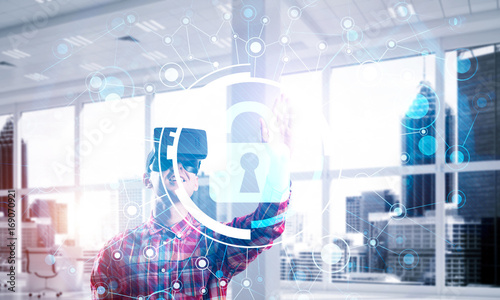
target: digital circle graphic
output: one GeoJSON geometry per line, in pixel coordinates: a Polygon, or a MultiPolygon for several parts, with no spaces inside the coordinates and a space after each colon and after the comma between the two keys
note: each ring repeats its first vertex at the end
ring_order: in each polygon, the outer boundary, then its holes
{"type": "Polygon", "coordinates": [[[270,23],[270,18],[267,16],[263,16],[261,19],[261,23],[264,25],[266,25],[270,23]]]}
{"type": "Polygon", "coordinates": [[[419,140],[418,147],[421,153],[427,156],[430,156],[435,154],[437,150],[437,140],[432,136],[424,136],[419,140]]]}
{"type": "Polygon", "coordinates": [[[420,135],[425,136],[428,134],[428,130],[427,128],[423,128],[419,130],[420,135]]]}
{"type": "Polygon", "coordinates": [[[254,37],[254,38],[249,39],[247,43],[246,44],[246,50],[249,56],[254,57],[259,57],[264,54],[266,47],[265,43],[262,39],[258,37],[254,37]]]}
{"type": "Polygon", "coordinates": [[[477,73],[479,66],[478,60],[473,51],[463,48],[459,48],[454,51],[458,54],[455,60],[452,55],[446,58],[447,71],[452,78],[456,76],[458,81],[466,81],[472,78],[477,73]]]}
{"type": "Polygon", "coordinates": [[[222,17],[224,21],[230,21],[232,18],[232,14],[228,12],[224,12],[226,13],[223,13],[222,17]]]}
{"type": "Polygon", "coordinates": [[[472,100],[472,104],[474,108],[477,112],[484,112],[490,110],[493,104],[491,97],[488,94],[482,93],[475,95],[473,99],[472,100]]]}
{"type": "Polygon", "coordinates": [[[408,108],[405,113],[406,117],[401,119],[401,124],[409,130],[420,131],[433,125],[440,113],[440,100],[434,89],[424,83],[420,83],[420,92],[415,97],[409,98],[408,104],[408,108]]]}
{"type": "Polygon", "coordinates": [[[288,9],[288,15],[291,20],[296,20],[300,18],[302,12],[300,8],[296,6],[293,6],[288,9]]]}
{"type": "Polygon", "coordinates": [[[49,255],[46,256],[44,260],[47,265],[54,265],[56,261],[54,255],[49,254],[49,255]]]}
{"type": "Polygon", "coordinates": [[[462,27],[463,26],[464,18],[460,16],[456,16],[448,19],[449,28],[453,30],[456,30],[462,27]]]}
{"type": "Polygon", "coordinates": [[[182,282],[178,280],[176,280],[171,283],[172,290],[173,289],[175,291],[180,291],[182,288],[182,282]]]}
{"type": "Polygon", "coordinates": [[[397,48],[397,41],[393,39],[389,39],[388,41],[387,39],[386,45],[387,49],[392,50],[397,48]]]}
{"type": "Polygon", "coordinates": [[[470,155],[468,149],[461,145],[453,145],[447,149],[446,153],[445,153],[447,165],[450,168],[454,170],[460,170],[464,168],[469,164],[470,160],[470,155]]]}
{"type": "Polygon", "coordinates": [[[379,245],[379,241],[376,237],[372,237],[368,239],[367,245],[371,248],[375,248],[379,245]]]}
{"type": "Polygon", "coordinates": [[[73,49],[73,48],[72,44],[62,39],[60,39],[54,43],[52,47],[52,51],[55,57],[59,59],[65,59],[72,55],[73,49]]]}
{"type": "Polygon", "coordinates": [[[320,41],[317,45],[317,49],[322,52],[327,50],[328,46],[327,42],[325,41],[320,41]]]}
{"type": "Polygon", "coordinates": [[[94,286],[96,286],[96,290],[99,297],[103,298],[107,296],[109,292],[109,289],[107,284],[103,282],[99,282],[94,286]]]}
{"type": "Polygon", "coordinates": [[[226,289],[228,285],[229,281],[227,278],[220,278],[219,281],[219,287],[224,288],[222,289],[226,289]]]}
{"type": "Polygon", "coordinates": [[[138,13],[133,12],[129,12],[125,14],[125,23],[129,26],[135,25],[138,22],[139,18],[137,14],[138,13]]]}
{"type": "Polygon", "coordinates": [[[251,287],[252,283],[252,281],[248,278],[244,278],[241,282],[242,287],[245,288],[249,289],[251,287]]]}
{"type": "Polygon", "coordinates": [[[186,16],[182,18],[181,19],[181,24],[186,26],[190,24],[191,23],[191,19],[187,16],[186,16]]]}
{"type": "Polygon", "coordinates": [[[391,206],[390,210],[391,218],[397,220],[404,219],[402,218],[406,217],[407,211],[406,207],[403,204],[399,203],[395,203],[395,204],[391,206]]]}
{"type": "Polygon", "coordinates": [[[163,43],[168,46],[172,45],[174,40],[173,41],[173,37],[169,35],[167,35],[163,37],[162,40],[163,43]]]}
{"type": "Polygon", "coordinates": [[[94,72],[89,74],[86,78],[86,86],[89,91],[90,92],[94,93],[98,93],[102,91],[106,86],[106,79],[104,75],[102,73],[98,72],[94,72]]]}
{"type": "Polygon", "coordinates": [[[208,268],[209,264],[209,262],[207,258],[205,257],[198,257],[195,262],[196,267],[201,270],[204,270],[208,268]]]}
{"type": "Polygon", "coordinates": [[[121,250],[117,249],[118,250],[114,250],[111,255],[113,260],[118,261],[120,261],[123,257],[123,252],[121,250]]]}
{"type": "Polygon", "coordinates": [[[398,257],[399,264],[405,269],[409,270],[414,268],[418,265],[419,261],[419,258],[418,253],[411,249],[406,249],[402,251],[401,252],[398,257]]]}
{"type": "Polygon", "coordinates": [[[157,253],[157,252],[156,248],[152,247],[153,246],[148,246],[143,249],[143,256],[147,259],[152,259],[156,257],[157,253]]]}
{"type": "Polygon", "coordinates": [[[339,246],[333,243],[330,243],[326,245],[321,249],[321,259],[325,262],[331,265],[336,264],[340,261],[343,255],[342,251],[339,246]]]}
{"type": "Polygon", "coordinates": [[[447,196],[446,202],[455,204],[457,209],[462,208],[466,203],[466,195],[460,190],[452,190],[447,196]]]}
{"type": "Polygon", "coordinates": [[[319,241],[323,244],[319,244],[313,247],[312,254],[313,260],[316,266],[322,271],[328,273],[334,273],[342,271],[349,264],[350,258],[350,249],[346,241],[339,237],[333,236],[325,236],[319,241]],[[324,269],[324,264],[328,265],[328,269],[324,269]]]}
{"type": "Polygon", "coordinates": [[[144,85],[144,90],[146,94],[153,94],[155,91],[155,85],[151,83],[148,83],[144,85]]]}
{"type": "Polygon", "coordinates": [[[400,160],[402,164],[407,164],[410,160],[410,155],[406,152],[402,152],[400,156],[400,160]]]}
{"type": "Polygon", "coordinates": [[[115,66],[111,66],[102,69],[101,71],[89,74],[86,79],[86,84],[90,97],[94,102],[103,101],[118,101],[125,97],[134,97],[135,93],[135,87],[133,79],[128,72],[121,68],[115,66]]]}
{"type": "Polygon", "coordinates": [[[414,100],[409,110],[407,111],[406,116],[412,119],[420,119],[427,115],[430,106],[429,101],[426,96],[422,95],[424,94],[419,93],[414,100]]]}
{"type": "Polygon", "coordinates": [[[352,45],[356,45],[360,43],[362,41],[363,37],[363,32],[359,27],[355,26],[354,27],[348,30],[344,30],[342,34],[342,38],[344,43],[352,45]]]}
{"type": "Polygon", "coordinates": [[[341,26],[343,30],[347,30],[347,31],[352,29],[355,25],[355,24],[354,20],[350,17],[344,17],[341,21],[341,26]]]}
{"type": "Polygon", "coordinates": [[[280,35],[278,42],[279,40],[279,43],[283,46],[288,46],[290,44],[291,40],[289,35],[282,35],[281,37],[280,35]]]}
{"type": "Polygon", "coordinates": [[[246,5],[242,7],[240,13],[241,11],[241,16],[243,19],[244,20],[249,22],[255,19],[257,15],[257,11],[256,11],[255,7],[254,7],[250,5],[246,5]]]}
{"type": "Polygon", "coordinates": [[[396,244],[401,245],[403,244],[405,240],[404,236],[400,235],[397,235],[396,238],[396,244]]]}
{"type": "MultiPolygon", "coordinates": [[[[114,14],[110,16],[107,20],[107,27],[108,33],[118,38],[129,34],[131,28],[135,23],[138,19],[132,20],[135,21],[131,23],[132,17],[128,18],[123,14],[117,13],[119,14],[114,14]]],[[[135,19],[136,18],[138,17],[134,15],[135,19]]],[[[130,14],[131,16],[134,14],[130,14]]]]}
{"type": "Polygon", "coordinates": [[[75,267],[71,265],[67,268],[67,273],[70,275],[74,275],[78,272],[77,271],[76,267],[75,267]]]}
{"type": "Polygon", "coordinates": [[[184,78],[184,72],[183,70],[178,64],[174,63],[168,63],[164,65],[163,65],[160,71],[160,80],[165,86],[170,87],[174,87],[179,86],[182,82],[184,78]]]}
{"type": "Polygon", "coordinates": [[[126,218],[130,219],[134,219],[140,216],[141,209],[140,207],[137,203],[133,202],[129,202],[124,205],[123,212],[126,218]]]}
{"type": "Polygon", "coordinates": [[[393,7],[393,11],[396,19],[402,22],[406,22],[407,21],[411,18],[412,14],[412,8],[405,2],[399,2],[393,7]]]}

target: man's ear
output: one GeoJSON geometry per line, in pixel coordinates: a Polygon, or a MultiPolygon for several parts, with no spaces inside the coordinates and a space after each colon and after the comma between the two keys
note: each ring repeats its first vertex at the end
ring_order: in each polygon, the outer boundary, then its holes
{"type": "Polygon", "coordinates": [[[143,183],[145,187],[149,189],[153,188],[153,185],[151,181],[150,174],[148,173],[144,173],[143,176],[143,183]]]}
{"type": "Polygon", "coordinates": [[[195,175],[194,182],[194,191],[198,191],[199,186],[198,177],[199,176],[195,175]]]}

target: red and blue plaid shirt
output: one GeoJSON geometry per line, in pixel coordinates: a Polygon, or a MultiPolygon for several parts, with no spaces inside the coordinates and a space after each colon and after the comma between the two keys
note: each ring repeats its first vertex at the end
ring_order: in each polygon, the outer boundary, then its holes
{"type": "MultiPolygon", "coordinates": [[[[273,241],[281,235],[284,230],[284,221],[278,221],[266,227],[251,229],[251,240],[239,240],[223,236],[205,227],[188,214],[186,218],[170,227],[163,226],[152,216],[142,225],[119,234],[110,240],[99,253],[95,260],[91,276],[92,299],[132,299],[142,300],[167,299],[226,299],[227,286],[232,277],[244,270],[262,251],[271,247],[273,241]],[[228,246],[208,238],[200,232],[229,244],[250,246],[267,245],[266,247],[254,248],[228,246]]],[[[253,213],[246,216],[236,218],[226,225],[238,228],[251,228],[252,221],[258,221],[282,215],[286,211],[290,199],[280,203],[261,203],[253,213]]]]}

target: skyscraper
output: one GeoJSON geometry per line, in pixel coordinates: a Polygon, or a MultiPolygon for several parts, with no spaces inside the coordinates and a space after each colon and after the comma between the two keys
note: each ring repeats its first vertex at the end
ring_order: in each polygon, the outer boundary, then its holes
{"type": "MultiPolygon", "coordinates": [[[[0,132],[0,189],[10,189],[14,188],[14,162],[13,158],[14,132],[14,123],[12,118],[9,118],[0,132]]],[[[21,155],[22,171],[21,184],[23,188],[27,188],[27,147],[23,140],[21,142],[21,155]]],[[[7,216],[7,205],[8,201],[7,197],[0,197],[0,212],[3,212],[4,216],[7,216]]],[[[28,204],[28,200],[26,196],[16,195],[17,201],[22,201],[22,207],[26,208],[28,204]]],[[[28,215],[23,213],[22,220],[24,221],[28,221],[28,215]]]]}
{"type": "Polygon", "coordinates": [[[363,192],[361,196],[356,196],[346,197],[346,233],[361,233],[368,236],[370,232],[369,215],[370,213],[383,212],[388,212],[390,208],[396,201],[395,195],[389,190],[384,190],[380,191],[373,191],[363,192]]]}
{"type": "MultiPolygon", "coordinates": [[[[438,114],[438,112],[443,113],[442,109],[437,106],[437,96],[433,90],[429,82],[422,81],[418,88],[418,92],[413,102],[402,121],[402,151],[409,157],[405,164],[410,166],[417,165],[431,164],[435,163],[435,154],[431,152],[426,152],[423,148],[422,143],[427,136],[436,139],[442,138],[436,132],[433,125],[438,114]]],[[[402,177],[402,201],[407,209],[412,208],[407,211],[408,216],[423,216],[425,211],[430,210],[435,210],[435,174],[425,174],[423,175],[410,175],[402,177]]],[[[447,145],[454,145],[454,125],[455,119],[450,108],[441,100],[440,105],[444,108],[446,126],[445,139],[447,145]]],[[[452,178],[447,176],[446,185],[446,190],[450,192],[452,185],[452,178]]]]}
{"type": "MultiPolygon", "coordinates": [[[[470,66],[471,71],[475,71],[474,64],[477,58],[477,71],[471,78],[458,81],[458,140],[467,149],[471,161],[486,161],[500,158],[500,122],[498,118],[500,111],[497,96],[500,91],[499,84],[500,78],[498,74],[500,69],[499,52],[499,46],[490,46],[486,53],[475,58],[470,56],[470,52],[462,51],[457,52],[457,65],[470,66]]],[[[467,258],[475,255],[480,257],[480,263],[475,267],[480,269],[480,276],[476,277],[465,275],[471,280],[463,284],[491,284],[500,285],[500,248],[499,244],[500,236],[500,171],[483,171],[481,172],[464,172],[458,174],[458,189],[464,193],[467,202],[458,210],[458,214],[464,218],[468,223],[480,223],[480,233],[482,237],[479,247],[468,246],[463,249],[467,258]]],[[[446,255],[456,255],[457,249],[450,249],[446,255]]],[[[473,237],[464,234],[463,238],[467,240],[473,237]]],[[[471,273],[470,267],[465,271],[471,273]]],[[[466,245],[471,245],[469,240],[466,245]]]]}

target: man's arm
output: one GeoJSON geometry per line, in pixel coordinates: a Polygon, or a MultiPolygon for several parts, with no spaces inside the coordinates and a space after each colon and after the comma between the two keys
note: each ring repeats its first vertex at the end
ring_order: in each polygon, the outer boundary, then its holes
{"type": "Polygon", "coordinates": [[[97,256],[94,262],[93,268],[91,274],[91,287],[92,299],[117,299],[113,298],[113,294],[110,290],[109,285],[111,278],[113,278],[114,271],[111,266],[112,259],[110,254],[108,242],[100,251],[97,256]]]}
{"type": "Polygon", "coordinates": [[[263,143],[268,143],[269,154],[271,162],[263,191],[262,201],[254,212],[246,216],[236,218],[226,225],[237,228],[251,229],[251,240],[240,240],[225,237],[218,239],[230,244],[239,246],[227,246],[219,243],[215,248],[222,257],[219,268],[226,276],[231,277],[245,269],[262,251],[270,248],[275,240],[282,234],[285,228],[286,213],[291,195],[290,170],[291,142],[292,131],[291,112],[288,98],[282,96],[276,100],[273,109],[274,118],[270,122],[270,128],[261,118],[261,135],[263,143]]]}

